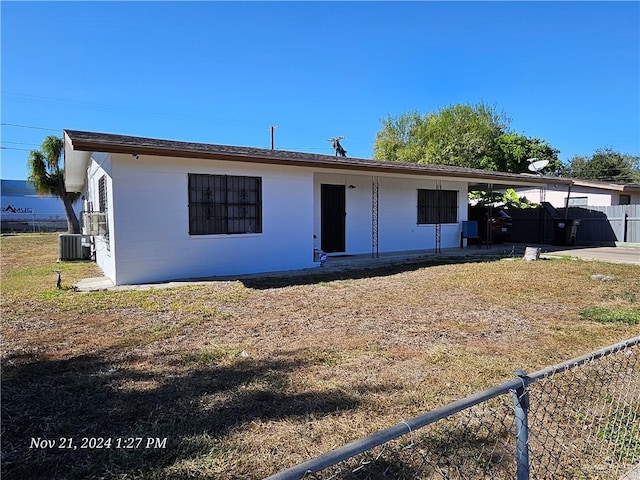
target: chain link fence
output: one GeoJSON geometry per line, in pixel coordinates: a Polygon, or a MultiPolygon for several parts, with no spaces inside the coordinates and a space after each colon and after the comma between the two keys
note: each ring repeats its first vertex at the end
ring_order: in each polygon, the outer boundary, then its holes
{"type": "Polygon", "coordinates": [[[516,379],[402,423],[272,476],[267,480],[332,479],[519,479],[623,479],[635,480],[640,477],[640,447],[640,336],[529,375],[519,371],[516,379]]]}
{"type": "Polygon", "coordinates": [[[37,233],[63,231],[67,231],[68,227],[66,219],[59,219],[41,220],[35,219],[9,220],[2,218],[0,222],[0,233],[37,233]]]}

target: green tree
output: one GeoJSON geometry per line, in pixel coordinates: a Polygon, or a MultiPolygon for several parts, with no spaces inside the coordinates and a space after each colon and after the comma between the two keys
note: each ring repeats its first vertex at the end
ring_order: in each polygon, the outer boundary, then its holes
{"type": "Polygon", "coordinates": [[[487,164],[497,138],[504,133],[509,121],[505,114],[498,111],[493,107],[482,102],[475,105],[469,104],[452,105],[422,116],[416,112],[402,114],[395,118],[390,116],[382,120],[382,128],[377,134],[374,146],[374,158],[419,163],[451,165],[465,167],[482,168],[483,162],[487,164]]]}
{"type": "Polygon", "coordinates": [[[54,136],[47,136],[42,143],[41,150],[32,150],[29,154],[28,160],[29,174],[28,179],[35,187],[36,191],[40,194],[49,194],[57,197],[61,199],[64,205],[68,228],[68,233],[80,233],[80,227],[78,219],[73,208],[74,202],[80,197],[81,193],[71,192],[67,192],[64,183],[64,170],[60,168],[60,160],[63,149],[63,142],[61,138],[54,136]]]}
{"type": "Polygon", "coordinates": [[[539,205],[528,200],[525,196],[519,197],[516,191],[509,187],[505,192],[497,191],[491,192],[491,194],[485,191],[473,191],[469,193],[469,198],[473,204],[480,206],[490,206],[501,208],[514,208],[518,209],[531,208],[537,208],[539,205]]]}
{"type": "Polygon", "coordinates": [[[575,156],[569,161],[566,174],[571,177],[583,179],[605,181],[617,183],[631,183],[640,182],[640,157],[620,153],[608,147],[603,149],[598,149],[591,157],[575,156]]]}
{"type": "Polygon", "coordinates": [[[374,158],[378,159],[416,163],[426,163],[425,144],[422,131],[428,118],[427,116],[423,117],[417,112],[408,112],[395,117],[389,116],[381,120],[382,128],[377,134],[374,146],[374,158]]]}
{"type": "Polygon", "coordinates": [[[539,160],[549,160],[548,166],[544,169],[543,173],[548,174],[560,174],[563,170],[563,165],[562,161],[558,159],[559,150],[552,147],[545,141],[537,138],[530,138],[523,135],[510,132],[506,132],[499,136],[496,140],[490,155],[486,156],[481,163],[482,168],[489,170],[516,173],[528,172],[529,160],[535,158],[539,160]]]}

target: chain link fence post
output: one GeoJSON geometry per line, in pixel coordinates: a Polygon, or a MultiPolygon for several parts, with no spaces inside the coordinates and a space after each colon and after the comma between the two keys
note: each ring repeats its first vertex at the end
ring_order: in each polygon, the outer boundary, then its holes
{"type": "Polygon", "coordinates": [[[527,388],[527,374],[521,370],[517,370],[515,373],[521,380],[523,384],[512,392],[515,405],[515,424],[517,444],[516,447],[517,473],[517,480],[529,480],[529,442],[528,438],[529,434],[528,421],[529,399],[527,388]]]}

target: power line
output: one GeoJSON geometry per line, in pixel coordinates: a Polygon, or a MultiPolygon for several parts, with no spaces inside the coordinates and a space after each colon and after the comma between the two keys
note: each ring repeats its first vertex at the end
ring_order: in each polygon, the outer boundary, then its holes
{"type": "MultiPolygon", "coordinates": [[[[123,106],[80,101],[58,98],[8,93],[3,91],[2,96],[20,101],[43,102],[55,103],[69,105],[75,105],[92,110],[103,110],[121,113],[145,116],[158,119],[169,117],[173,119],[180,118],[191,120],[217,121],[226,123],[231,122],[241,123],[244,125],[249,124],[258,125],[258,120],[254,121],[237,118],[228,118],[212,117],[194,114],[182,114],[169,111],[147,109],[143,108],[132,108],[129,106],[123,106]]],[[[2,124],[5,125],[18,126],[28,128],[38,128],[48,130],[61,131],[62,129],[57,130],[40,127],[36,127],[8,124],[2,124]]]]}
{"type": "Polygon", "coordinates": [[[2,122],[1,125],[4,126],[10,126],[14,127],[25,128],[43,130],[60,132],[63,130],[61,129],[55,129],[43,127],[34,126],[17,124],[9,123],[2,122]]]}
{"type": "Polygon", "coordinates": [[[19,142],[10,141],[2,140],[2,143],[12,144],[21,145],[40,146],[38,145],[33,143],[19,142]]]}

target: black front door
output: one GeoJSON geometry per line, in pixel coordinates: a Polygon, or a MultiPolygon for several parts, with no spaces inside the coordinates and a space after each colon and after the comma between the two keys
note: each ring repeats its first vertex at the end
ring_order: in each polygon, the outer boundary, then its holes
{"type": "Polygon", "coordinates": [[[321,249],[328,253],[345,251],[345,221],[346,217],[345,200],[345,185],[337,185],[321,184],[321,249]]]}

